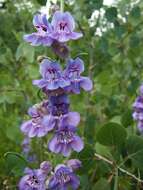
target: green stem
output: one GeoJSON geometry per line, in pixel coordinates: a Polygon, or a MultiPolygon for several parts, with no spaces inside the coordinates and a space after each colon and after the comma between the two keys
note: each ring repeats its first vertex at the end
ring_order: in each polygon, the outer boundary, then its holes
{"type": "Polygon", "coordinates": [[[60,8],[61,12],[64,12],[64,0],[61,0],[60,3],[60,8]]]}
{"type": "Polygon", "coordinates": [[[47,0],[46,4],[48,19],[50,15],[50,0],[47,0]]]}
{"type": "Polygon", "coordinates": [[[118,190],[118,167],[116,170],[115,176],[114,189],[114,190],[118,190]]]}

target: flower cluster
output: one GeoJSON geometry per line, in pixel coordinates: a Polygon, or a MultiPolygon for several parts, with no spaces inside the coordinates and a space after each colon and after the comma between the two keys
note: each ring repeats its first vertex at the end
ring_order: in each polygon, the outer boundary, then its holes
{"type": "Polygon", "coordinates": [[[140,88],[140,94],[136,99],[133,105],[134,112],[133,113],[133,119],[137,121],[138,122],[137,126],[140,132],[143,132],[143,84],[140,88]]]}
{"type": "MultiPolygon", "coordinates": [[[[54,60],[44,58],[40,64],[40,71],[41,79],[33,80],[33,85],[37,86],[45,95],[46,98],[42,102],[31,107],[28,111],[28,115],[30,116],[30,120],[22,122],[21,129],[25,137],[22,145],[24,154],[27,155],[30,149],[30,140],[35,137],[40,138],[47,136],[50,132],[50,138],[47,146],[50,152],[61,154],[66,157],[70,156],[72,151],[80,152],[83,149],[84,145],[82,138],[77,135],[77,127],[80,121],[80,114],[77,112],[70,111],[70,105],[69,94],[79,94],[81,90],[90,91],[92,88],[92,82],[89,77],[82,76],[84,69],[84,63],[80,58],[76,57],[75,59],[69,58],[69,49],[65,43],[70,40],[75,40],[83,36],[81,33],[74,32],[75,27],[75,23],[73,18],[69,12],[64,12],[56,11],[53,16],[50,24],[45,14],[37,14],[33,20],[33,24],[37,31],[31,34],[25,35],[24,39],[32,45],[36,46],[40,45],[47,46],[51,46],[55,54],[63,58],[66,58],[66,63],[65,67],[61,67],[60,63],[54,60]]],[[[26,175],[20,180],[19,187],[20,190],[43,190],[48,188],[50,190],[67,190],[68,188],[77,189],[80,183],[78,178],[74,173],[75,170],[81,167],[81,163],[78,159],[67,160],[66,164],[59,164],[52,173],[52,168],[49,162],[44,162],[40,165],[40,169],[32,170],[27,168],[25,172],[26,175]]]]}
{"type": "Polygon", "coordinates": [[[34,26],[36,30],[36,32],[24,36],[25,41],[29,42],[31,45],[36,46],[42,45],[45,46],[51,46],[54,52],[58,55],[64,58],[67,56],[68,56],[68,49],[64,42],[66,42],[72,39],[73,40],[75,40],[82,37],[82,33],[74,32],[75,27],[75,23],[73,18],[71,14],[68,12],[62,13],[64,12],[56,11],[53,16],[51,23],[48,20],[45,14],[38,14],[34,16],[33,23],[34,26]]]}
{"type": "Polygon", "coordinates": [[[53,190],[58,190],[62,189],[67,190],[69,187],[73,189],[77,189],[79,187],[80,181],[79,183],[79,178],[73,172],[81,167],[81,163],[80,161],[76,159],[73,159],[66,162],[68,163],[65,164],[60,164],[55,167],[54,171],[52,171],[52,166],[50,162],[46,161],[42,162],[39,169],[34,169],[26,168],[24,172],[25,174],[26,175],[22,177],[19,183],[19,189],[22,190],[44,190],[48,189],[53,190]]]}

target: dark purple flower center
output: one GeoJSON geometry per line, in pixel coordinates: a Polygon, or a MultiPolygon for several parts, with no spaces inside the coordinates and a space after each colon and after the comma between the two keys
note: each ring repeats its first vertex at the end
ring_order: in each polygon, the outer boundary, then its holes
{"type": "Polygon", "coordinates": [[[40,29],[40,28],[45,32],[47,32],[47,27],[43,25],[39,26],[38,25],[34,27],[38,28],[36,29],[40,29]]]}
{"type": "Polygon", "coordinates": [[[38,117],[33,117],[32,120],[32,125],[36,127],[41,127],[41,116],[36,116],[38,117]]]}
{"type": "Polygon", "coordinates": [[[56,80],[60,78],[60,74],[58,70],[57,72],[57,70],[53,68],[49,68],[45,74],[46,75],[45,78],[48,78],[50,80],[56,80]]]}
{"type": "Polygon", "coordinates": [[[60,31],[65,31],[66,26],[67,28],[67,23],[65,22],[60,22],[59,25],[60,31]]]}
{"type": "Polygon", "coordinates": [[[51,113],[52,111],[52,115],[56,116],[60,116],[68,113],[68,111],[69,105],[64,103],[59,104],[54,106],[52,106],[52,110],[51,113]]]}
{"type": "Polygon", "coordinates": [[[29,179],[27,181],[28,185],[32,187],[33,188],[37,188],[39,186],[39,182],[37,177],[34,175],[33,176],[29,176],[29,179]]]}
{"type": "Polygon", "coordinates": [[[63,171],[58,171],[56,174],[56,178],[61,185],[62,185],[70,181],[70,176],[69,176],[67,172],[66,174],[66,172],[62,170],[63,171]]]}
{"type": "Polygon", "coordinates": [[[78,68],[76,67],[72,67],[68,69],[68,77],[71,79],[79,79],[80,77],[80,73],[78,68]]]}
{"type": "Polygon", "coordinates": [[[74,136],[73,132],[69,131],[61,131],[60,133],[59,131],[58,138],[58,142],[61,143],[67,144],[73,141],[73,134],[74,136]]]}

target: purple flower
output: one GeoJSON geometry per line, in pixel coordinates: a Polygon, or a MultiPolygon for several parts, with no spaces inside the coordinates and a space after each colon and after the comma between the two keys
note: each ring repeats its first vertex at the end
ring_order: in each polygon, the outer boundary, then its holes
{"type": "Polygon", "coordinates": [[[143,132],[143,121],[139,121],[137,125],[138,129],[142,134],[143,132]]]}
{"type": "Polygon", "coordinates": [[[70,81],[67,80],[63,77],[61,68],[59,64],[60,63],[49,61],[51,60],[45,59],[44,59],[40,65],[40,72],[43,78],[39,80],[34,80],[33,83],[35,85],[42,89],[44,89],[48,91],[49,90],[57,90],[55,89],[63,88],[70,85],[70,81]]]}
{"type": "Polygon", "coordinates": [[[53,126],[52,125],[48,125],[48,123],[46,121],[45,108],[42,108],[44,107],[40,105],[38,108],[38,106],[34,106],[31,108],[30,108],[28,112],[29,114],[32,118],[31,120],[24,122],[21,126],[21,131],[26,135],[31,138],[36,136],[39,137],[45,136],[47,133],[53,129],[53,126]]]}
{"type": "Polygon", "coordinates": [[[68,96],[66,94],[62,94],[62,95],[55,96],[51,96],[50,95],[48,108],[51,115],[56,116],[60,116],[68,113],[69,111],[69,106],[70,102],[68,96]]]}
{"type": "Polygon", "coordinates": [[[77,152],[79,152],[83,149],[84,145],[82,139],[77,135],[76,134],[76,127],[67,125],[63,126],[61,126],[56,132],[54,136],[50,141],[48,145],[50,151],[54,152],[55,153],[60,153],[64,155],[65,156],[69,156],[71,152],[72,149],[77,152]]]}
{"type": "Polygon", "coordinates": [[[133,105],[134,112],[133,113],[133,119],[139,121],[137,120],[141,121],[139,120],[143,121],[143,97],[142,96],[138,96],[133,105]]]}
{"type": "Polygon", "coordinates": [[[48,186],[50,190],[68,190],[69,187],[73,189],[74,190],[75,190],[79,187],[80,183],[79,178],[75,175],[71,169],[72,168],[70,168],[65,165],[60,164],[62,165],[57,165],[57,168],[56,166],[54,174],[50,179],[49,184],[48,186]]]}
{"type": "Polygon", "coordinates": [[[64,12],[56,11],[53,16],[51,24],[53,28],[53,30],[50,36],[54,39],[60,42],[66,42],[72,39],[73,40],[75,40],[82,37],[83,36],[82,33],[80,33],[74,32],[75,27],[75,23],[73,18],[71,14],[68,12],[62,13],[64,12]]]}
{"type": "Polygon", "coordinates": [[[46,189],[45,185],[46,175],[42,173],[42,170],[38,169],[30,170],[32,169],[26,168],[25,173],[26,175],[22,177],[19,183],[19,190],[46,190],[46,189]]]}
{"type": "Polygon", "coordinates": [[[70,160],[69,160],[66,162],[67,166],[71,168],[73,171],[79,169],[81,166],[82,165],[80,160],[76,159],[72,159],[70,160]]]}
{"type": "Polygon", "coordinates": [[[50,36],[49,36],[52,31],[52,28],[46,17],[47,16],[42,14],[38,14],[34,16],[33,20],[33,24],[37,31],[37,32],[30,34],[24,35],[24,40],[30,43],[31,45],[36,46],[42,45],[46,46],[50,46],[52,44],[53,40],[50,36]]]}
{"type": "Polygon", "coordinates": [[[49,174],[47,173],[51,172],[52,168],[52,166],[50,162],[49,161],[45,161],[40,164],[40,169],[44,172],[42,173],[49,174]]]}
{"type": "Polygon", "coordinates": [[[80,88],[82,88],[86,91],[90,91],[91,90],[93,85],[92,86],[92,81],[87,77],[80,76],[80,75],[84,70],[84,65],[83,61],[79,58],[74,59],[76,60],[71,59],[68,61],[67,66],[64,72],[64,74],[65,78],[66,78],[71,81],[71,85],[67,87],[65,87],[65,90],[69,92],[72,92],[78,94],[80,93],[80,88]]]}
{"type": "Polygon", "coordinates": [[[63,95],[54,96],[50,96],[49,99],[48,109],[49,111],[49,115],[47,115],[44,119],[48,126],[53,126],[53,128],[58,129],[60,125],[63,125],[63,123],[69,125],[76,126],[78,125],[80,121],[80,117],[79,113],[75,112],[69,112],[69,103],[70,103],[68,98],[66,94],[61,94],[63,95]]]}

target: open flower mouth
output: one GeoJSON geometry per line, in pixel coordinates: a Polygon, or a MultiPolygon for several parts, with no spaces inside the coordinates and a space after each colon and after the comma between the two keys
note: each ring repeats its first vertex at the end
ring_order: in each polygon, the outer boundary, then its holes
{"type": "Polygon", "coordinates": [[[49,79],[50,80],[59,80],[60,76],[59,70],[58,72],[57,70],[53,68],[49,68],[45,74],[45,78],[49,79]]]}
{"type": "Polygon", "coordinates": [[[74,136],[73,132],[69,131],[63,131],[59,132],[58,136],[57,139],[58,137],[58,142],[61,143],[67,144],[72,142],[73,140],[73,134],[74,136]]]}
{"type": "Polygon", "coordinates": [[[68,30],[68,24],[65,22],[60,22],[59,25],[59,30],[61,31],[65,31],[66,27],[68,30]]]}
{"type": "Polygon", "coordinates": [[[70,176],[66,173],[64,171],[60,171],[60,173],[59,171],[57,175],[56,173],[56,178],[61,185],[62,185],[70,181],[70,176]]]}
{"type": "Polygon", "coordinates": [[[40,116],[32,118],[32,125],[36,127],[41,127],[41,117],[40,116]]]}
{"type": "Polygon", "coordinates": [[[36,176],[32,175],[34,176],[30,176],[27,182],[28,184],[29,185],[33,188],[37,188],[39,186],[39,182],[36,176]]]}

